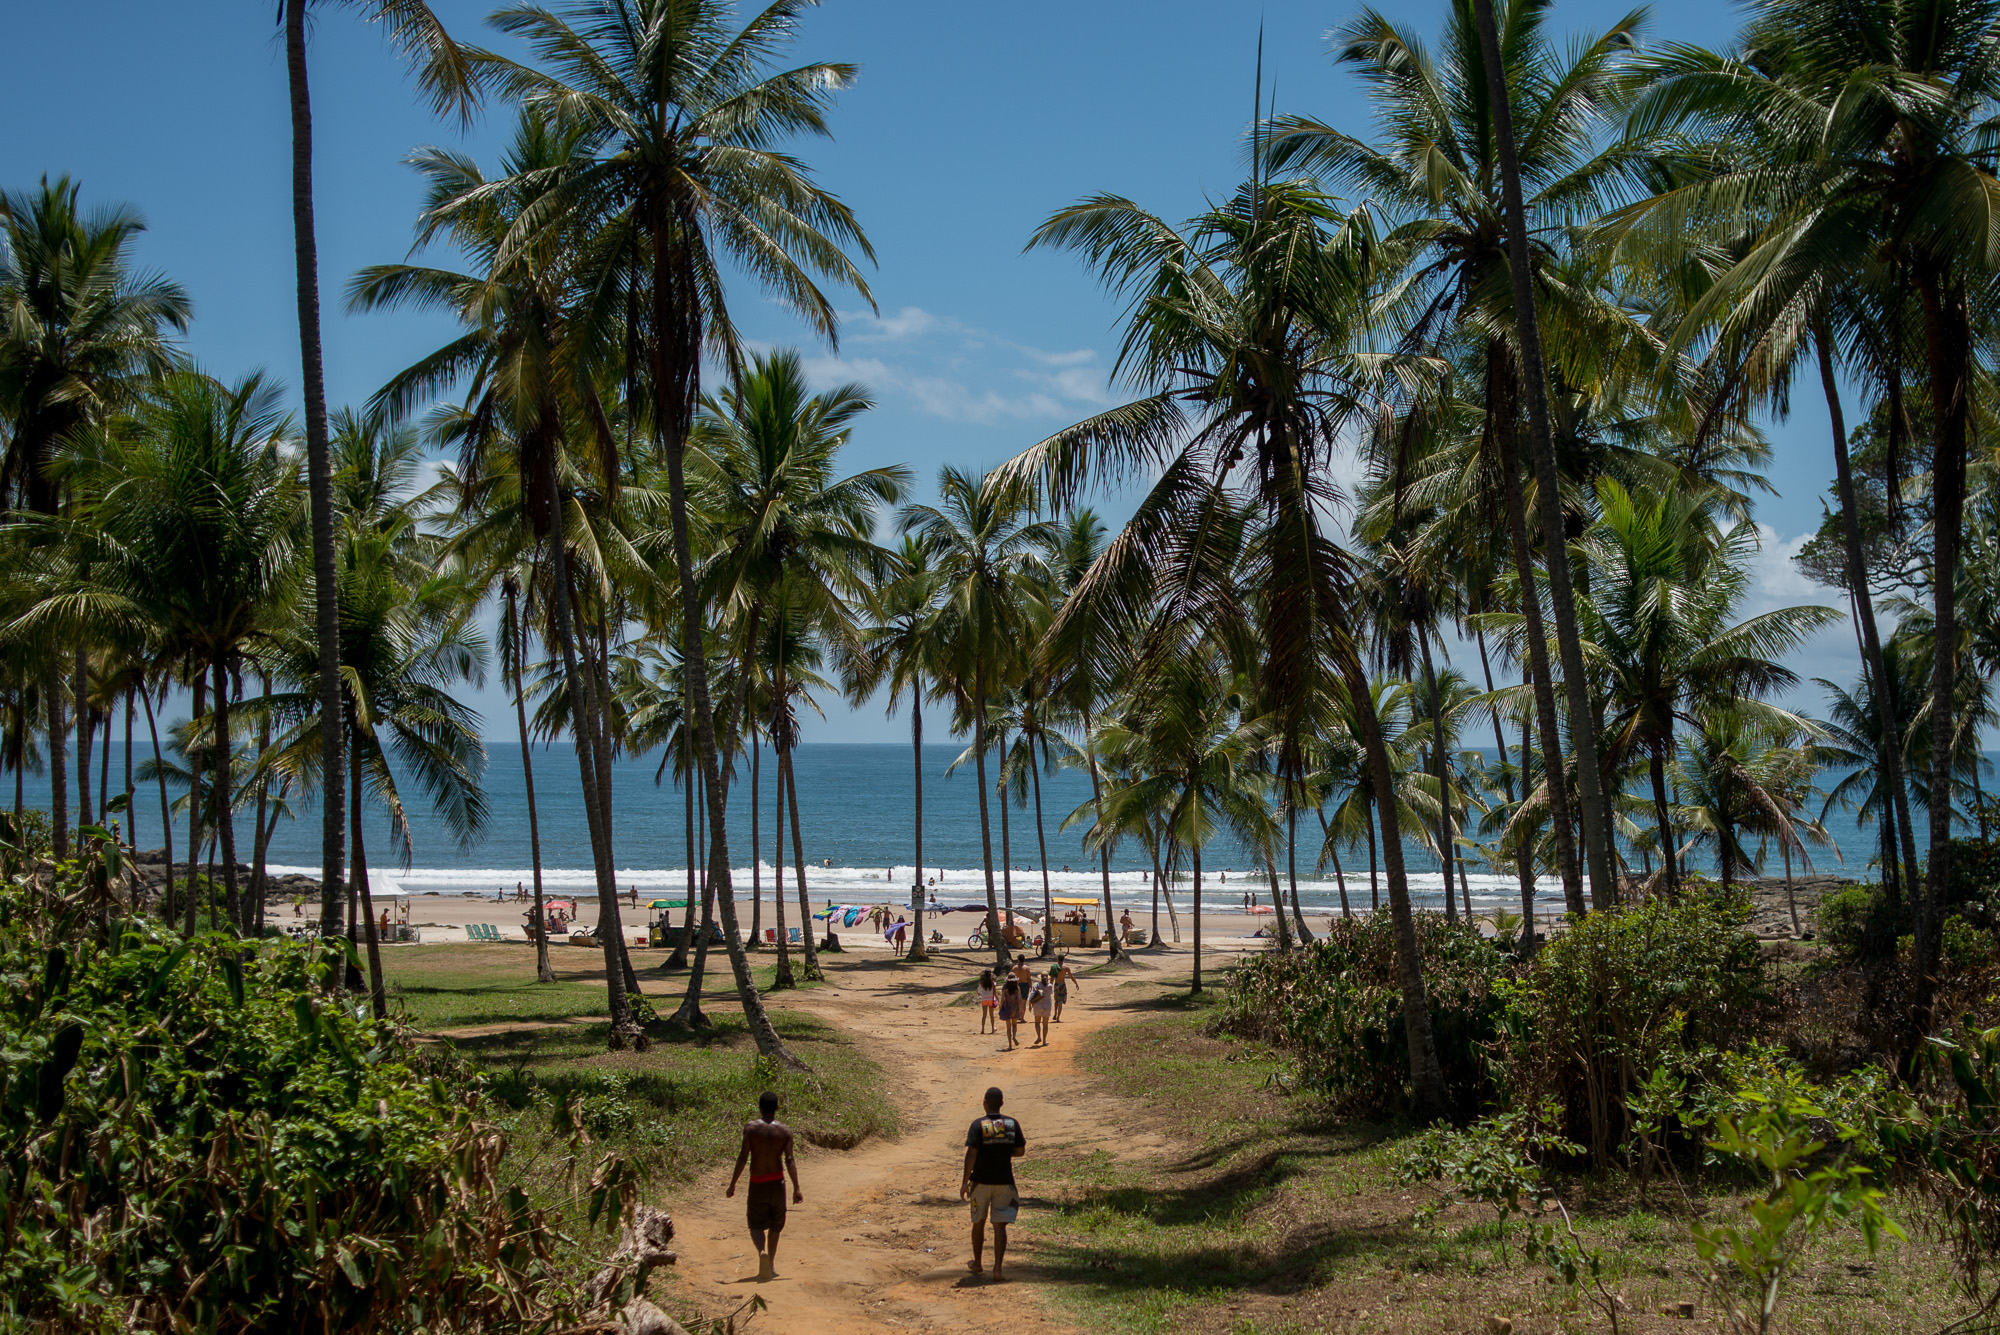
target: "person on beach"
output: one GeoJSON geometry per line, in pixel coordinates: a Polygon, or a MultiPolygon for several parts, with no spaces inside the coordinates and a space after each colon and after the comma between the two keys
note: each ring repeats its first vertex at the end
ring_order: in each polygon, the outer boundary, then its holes
{"type": "Polygon", "coordinates": [[[1020,983],[1010,975],[1003,986],[999,1006],[999,1019],[1004,1026],[1007,1043],[1006,1051],[1011,1051],[1019,1046],[1017,1036],[1019,1023],[1022,1017],[1023,995],[1020,983]]]}
{"type": "Polygon", "coordinates": [[[775,1092],[765,1090],[758,1099],[760,1119],[745,1124],[739,1156],[724,1196],[732,1198],[747,1162],[751,1173],[746,1205],[748,1227],[759,1258],[758,1280],[775,1279],[775,1253],[788,1214],[783,1183],[787,1171],[792,1183],[791,1204],[803,1203],[793,1150],[793,1135],[787,1126],[775,1119],[779,1100],[775,1092]]]}
{"type": "Polygon", "coordinates": [[[899,917],[893,928],[892,945],[899,954],[906,949],[906,941],[908,925],[906,920],[899,917]]]}
{"type": "Polygon", "coordinates": [[[1025,1135],[1016,1119],[1000,1114],[1004,1095],[999,1087],[990,1087],[984,1094],[984,1115],[972,1123],[967,1134],[960,1198],[971,1202],[972,1257],[967,1268],[974,1274],[982,1273],[986,1223],[990,1220],[994,1230],[993,1282],[1005,1282],[1004,1261],[1007,1245],[1007,1228],[1018,1216],[1019,1198],[1011,1162],[1025,1154],[1025,1135]]]}
{"type": "Polygon", "coordinates": [[[1028,1006],[1032,1019],[1036,1037],[1033,1046],[1046,1046],[1049,1040],[1049,1028],[1053,1013],[1053,984],[1048,976],[1036,979],[1028,999],[1028,1006]]]}
{"type": "Polygon", "coordinates": [[[1129,908],[1122,911],[1120,917],[1120,922],[1122,937],[1121,939],[1129,943],[1133,940],[1134,924],[1129,908]]]}
{"type": "Polygon", "coordinates": [[[1063,1009],[1067,1001],[1070,987],[1073,983],[1080,988],[1074,969],[1069,966],[1066,956],[1058,958],[1050,976],[1054,981],[1054,1004],[1052,1022],[1060,1022],[1063,1009]]]}
{"type": "Polygon", "coordinates": [[[1011,975],[1018,986],[1021,997],[1025,999],[1032,985],[1033,977],[1024,956],[1016,956],[1011,967],[1011,975]]]}
{"type": "Polygon", "coordinates": [[[989,968],[981,971],[977,994],[981,1017],[980,1034],[998,1031],[997,1011],[998,1003],[998,992],[993,971],[989,968]]]}

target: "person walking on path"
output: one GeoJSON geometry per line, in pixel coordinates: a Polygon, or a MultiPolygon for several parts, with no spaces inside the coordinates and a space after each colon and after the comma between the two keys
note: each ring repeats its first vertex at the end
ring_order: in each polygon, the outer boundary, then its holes
{"type": "Polygon", "coordinates": [[[1049,1040],[1049,1028],[1053,1011],[1053,985],[1048,977],[1036,979],[1029,997],[1029,1007],[1036,1037],[1033,1046],[1046,1046],[1049,1040]]]}
{"type": "Polygon", "coordinates": [[[1012,1163],[1025,1153],[1026,1138],[1017,1120],[1001,1114],[1004,1093],[996,1086],[984,1092],[984,1115],[971,1123],[965,1142],[961,1198],[970,1201],[972,1256],[967,1268],[974,1274],[982,1273],[986,1225],[990,1219],[994,1232],[993,1282],[1005,1282],[1004,1264],[1009,1226],[1017,1219],[1019,1200],[1012,1163]]]}
{"type": "Polygon", "coordinates": [[[1070,987],[1074,984],[1080,991],[1080,982],[1073,968],[1067,964],[1067,957],[1059,957],[1051,974],[1054,981],[1054,1002],[1052,1022],[1061,1022],[1063,1009],[1068,999],[1070,987]]]}
{"type": "Polygon", "coordinates": [[[999,1028],[997,1016],[998,1000],[998,991],[993,971],[987,967],[980,975],[977,994],[981,1018],[980,1034],[991,1032],[997,1033],[999,1028]]]}
{"type": "Polygon", "coordinates": [[[739,1156],[724,1196],[733,1197],[747,1161],[751,1172],[746,1204],[748,1228],[759,1258],[758,1281],[776,1278],[775,1255],[787,1213],[784,1185],[785,1172],[789,1171],[792,1185],[791,1203],[803,1203],[793,1149],[793,1134],[786,1125],[775,1120],[779,1099],[775,1092],[765,1091],[758,1097],[760,1119],[745,1124],[739,1156]]]}
{"type": "Polygon", "coordinates": [[[1002,989],[999,1010],[999,1019],[1004,1024],[1007,1041],[1006,1051],[1013,1051],[1018,1045],[1017,1031],[1022,1015],[1024,995],[1018,981],[1009,976],[1002,989]]]}

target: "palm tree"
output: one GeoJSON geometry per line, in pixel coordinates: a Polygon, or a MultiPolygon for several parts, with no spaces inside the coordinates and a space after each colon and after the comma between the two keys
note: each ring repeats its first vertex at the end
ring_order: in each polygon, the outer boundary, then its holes
{"type": "Polygon", "coordinates": [[[1604,728],[1606,769],[1615,772],[1640,755],[1647,763],[1666,884],[1677,884],[1665,767],[1674,754],[1676,722],[1696,726],[1701,715],[1726,702],[1745,703],[1798,682],[1776,659],[1801,645],[1814,631],[1838,622],[1839,614],[1825,607],[1783,607],[1734,623],[1736,609],[1751,590],[1747,563],[1759,543],[1755,528],[1746,520],[1725,530],[1717,523],[1715,494],[1671,489],[1650,497],[1634,497],[1614,481],[1599,483],[1600,519],[1578,544],[1589,571],[1589,594],[1579,609],[1586,659],[1610,710],[1604,728]]]}
{"type": "MultiPolygon", "coordinates": [[[[838,477],[836,466],[856,419],[873,405],[863,388],[850,384],[813,394],[796,351],[779,350],[757,355],[737,383],[707,400],[693,435],[695,481],[706,502],[702,523],[716,549],[707,581],[712,607],[736,609],[744,626],[745,648],[731,707],[718,721],[718,736],[735,739],[747,721],[744,701],[767,614],[775,636],[772,718],[783,727],[778,753],[781,788],[797,799],[790,782],[796,721],[785,675],[792,637],[811,635],[852,652],[861,634],[851,611],[886,568],[887,556],[871,539],[878,506],[896,504],[906,488],[911,471],[899,465],[838,477]]],[[[803,863],[795,858],[803,927],[811,927],[803,863]]],[[[808,977],[817,976],[816,954],[808,932],[805,941],[808,977]]],[[[785,942],[780,931],[780,977],[788,977],[785,942]]]]}
{"type": "MultiPolygon", "coordinates": [[[[32,193],[0,192],[0,414],[6,425],[4,456],[0,456],[0,492],[31,514],[50,515],[57,509],[58,491],[49,469],[62,443],[78,430],[106,421],[111,410],[130,401],[143,377],[169,368],[168,330],[185,330],[192,306],[180,285],[134,270],[132,250],[146,224],[134,210],[116,207],[85,215],[77,207],[81,188],[65,176],[32,193]]],[[[61,859],[68,850],[67,744],[59,669],[51,662],[42,686],[49,727],[54,854],[61,859]]]]}
{"type": "MultiPolygon", "coordinates": [[[[1066,726],[1079,727],[1084,744],[1075,750],[1090,775],[1097,819],[1102,822],[1102,777],[1096,752],[1090,741],[1097,728],[1096,710],[1111,693],[1109,686],[1130,663],[1124,644],[1103,634],[1088,616],[1078,618],[1059,655],[1045,632],[1030,661],[1030,670],[1048,673],[1050,698],[1066,726]]],[[[1070,508],[1059,521],[1044,599],[1058,613],[1075,594],[1082,580],[1104,554],[1108,534],[1100,517],[1088,506],[1070,508]]],[[[1111,843],[1099,843],[1101,903],[1110,958],[1116,959],[1124,948],[1115,927],[1110,878],[1111,843]]]]}
{"type": "Polygon", "coordinates": [[[949,464],[939,472],[937,505],[907,504],[897,512],[897,530],[916,539],[940,581],[939,636],[946,647],[937,670],[973,729],[989,933],[999,967],[1007,965],[1007,948],[999,928],[987,776],[989,703],[1002,681],[1010,646],[1019,644],[1025,624],[1024,576],[1047,552],[1054,534],[1048,522],[1032,519],[1028,491],[997,474],[981,478],[949,464]]]}
{"type": "MultiPolygon", "coordinates": [[[[1149,472],[1156,478],[1132,519],[1096,562],[1049,629],[1053,644],[1143,642],[1142,655],[1171,653],[1198,632],[1228,644],[1243,661],[1255,660],[1259,706],[1288,750],[1301,750],[1315,704],[1340,680],[1359,701],[1363,745],[1381,789],[1394,787],[1355,642],[1348,559],[1324,529],[1324,516],[1340,498],[1328,468],[1347,428],[1366,419],[1399,375],[1416,380],[1433,368],[1398,357],[1363,356],[1354,346],[1375,275],[1373,225],[1365,213],[1347,214],[1310,182],[1266,180],[1261,174],[1180,230],[1122,197],[1097,196],[1058,212],[1043,224],[1030,244],[1080,250],[1131,309],[1117,369],[1151,392],[1043,440],[1007,467],[1010,475],[1035,482],[1051,507],[1067,507],[1087,485],[1149,472]],[[1257,587],[1245,591],[1236,577],[1239,568],[1256,571],[1257,587]],[[1254,606],[1266,636],[1257,644],[1247,615],[1254,606]]],[[[1444,1101],[1397,831],[1384,832],[1417,1109],[1427,1115],[1444,1101]]]]}
{"type": "Polygon", "coordinates": [[[710,825],[708,857],[739,987],[760,1052],[797,1064],[762,1014],[736,932],[717,736],[705,661],[697,649],[705,619],[690,540],[685,453],[699,401],[703,358],[712,351],[734,374],[742,359],[723,284],[725,260],[734,262],[831,340],[836,313],[814,278],[825,277],[867,295],[865,282],[842,246],[873,256],[850,211],[776,144],[793,134],[826,134],[824,109],[855,72],[849,65],[813,64],[773,73],[770,65],[795,34],[805,0],[777,0],[736,31],[721,0],[620,0],[614,10],[582,0],[557,11],[530,4],[511,4],[492,20],[501,30],[525,39],[546,70],[480,52],[475,59],[506,91],[576,127],[580,135],[575,159],[548,174],[550,209],[517,223],[520,234],[556,226],[594,239],[579,264],[583,306],[611,321],[644,310],[624,330],[651,381],[650,421],[664,452],[692,718],[710,825]]]}
{"type": "Polygon", "coordinates": [[[1269,849],[1277,828],[1264,794],[1268,786],[1260,763],[1273,731],[1270,720],[1245,717],[1249,682],[1233,675],[1212,646],[1199,645],[1149,671],[1118,720],[1107,725],[1097,743],[1116,765],[1140,776],[1107,792],[1103,806],[1110,826],[1129,824],[1135,814],[1164,807],[1163,832],[1175,852],[1171,866],[1183,849],[1190,857],[1193,877],[1194,951],[1191,992],[1202,992],[1201,961],[1202,850],[1219,831],[1229,828],[1253,848],[1269,849]],[[1171,802],[1162,802],[1161,788],[1172,790],[1171,802]]]}
{"type": "MultiPolygon", "coordinates": [[[[1830,305],[1811,295],[1876,296],[1893,316],[1915,298],[1931,416],[1932,572],[1933,621],[1940,644],[1957,646],[1959,556],[1976,371],[1975,324],[2000,261],[2000,236],[1990,228],[1986,202],[2000,192],[1988,141],[2000,74],[1990,52],[2000,33],[2000,5],[1993,0],[1871,0],[1859,5],[1813,0],[1759,0],[1735,59],[1686,51],[1642,114],[1672,129],[1720,127],[1718,151],[1704,171],[1632,210],[1630,221],[1654,237],[1750,238],[1738,261],[1704,293],[1691,321],[1738,304],[1756,321],[1807,296],[1793,324],[1829,333],[1830,305]]],[[[1917,914],[1912,1044],[1932,1027],[1945,892],[1950,879],[1954,700],[1958,654],[1936,654],[1931,683],[1928,885],[1917,914]]]]}
{"type": "Polygon", "coordinates": [[[858,651],[847,659],[844,675],[845,692],[851,700],[861,700],[886,687],[888,712],[892,713],[907,695],[910,709],[914,784],[913,840],[915,925],[909,960],[925,960],[923,908],[923,706],[926,694],[936,695],[942,646],[937,615],[944,588],[943,576],[932,567],[924,544],[907,534],[893,556],[893,574],[876,595],[872,624],[864,628],[858,651]]]}
{"type": "MultiPolygon", "coordinates": [[[[1318,121],[1292,117],[1275,125],[1273,152],[1278,161],[1321,167],[1379,201],[1398,222],[1384,246],[1409,271],[1387,298],[1413,346],[1434,348],[1447,336],[1478,339],[1484,415],[1481,470],[1496,473],[1525,614],[1539,622],[1541,611],[1516,442],[1517,416],[1525,405],[1530,426],[1530,453],[1560,655],[1575,688],[1568,703],[1578,764],[1595,755],[1582,696],[1562,514],[1533,286],[1552,258],[1545,249],[1531,255],[1528,238],[1584,218],[1636,147],[1623,142],[1608,150],[1602,128],[1644,11],[1634,11],[1587,41],[1559,50],[1543,29],[1551,7],[1543,0],[1514,0],[1505,7],[1503,36],[1493,38],[1494,18],[1488,0],[1454,0],[1440,60],[1384,15],[1369,9],[1340,31],[1339,60],[1359,66],[1374,89],[1391,142],[1378,149],[1318,121]],[[1522,161],[1534,192],[1531,224],[1522,202],[1522,161]]],[[[1586,858],[1594,902],[1605,904],[1615,894],[1605,810],[1596,774],[1579,773],[1586,858]]],[[[1536,631],[1529,646],[1544,753],[1559,767],[1563,753],[1545,636],[1536,631]]],[[[1573,911],[1583,910],[1564,783],[1551,785],[1565,886],[1573,911]]]]}
{"type": "Polygon", "coordinates": [[[190,368],[160,377],[126,423],[93,434],[65,454],[62,473],[78,500],[78,530],[92,535],[87,578],[72,596],[50,599],[35,619],[56,622],[87,615],[159,636],[165,654],[190,666],[198,686],[205,672],[211,684],[208,741],[227,897],[233,917],[238,905],[231,769],[231,693],[247,646],[262,639],[297,590],[300,572],[293,558],[303,539],[306,516],[294,466],[286,452],[288,421],[279,410],[277,388],[254,374],[230,386],[190,368]]]}
{"type": "MultiPolygon", "coordinates": [[[[300,341],[315,600],[320,711],[328,718],[338,717],[343,709],[338,660],[338,616],[332,468],[324,378],[313,174],[313,133],[307,57],[307,12],[310,0],[283,0],[279,15],[284,26],[292,149],[292,196],[297,307],[300,341]]],[[[463,123],[469,120],[476,101],[472,65],[423,0],[321,0],[320,9],[332,2],[359,12],[365,21],[382,24],[392,41],[410,60],[435,112],[454,112],[463,123]]],[[[343,880],[345,829],[345,765],[340,728],[322,729],[323,814],[322,935],[339,933],[339,888],[343,880]]]]}
{"type": "MultiPolygon", "coordinates": [[[[362,308],[407,305],[443,307],[457,315],[466,331],[391,379],[374,400],[384,412],[407,412],[422,394],[468,380],[464,407],[440,414],[435,434],[458,447],[459,532],[452,547],[456,558],[489,567],[507,565],[535,548],[550,657],[561,666],[564,722],[574,739],[599,903],[599,922],[614,1047],[637,1041],[637,1028],[626,994],[626,969],[611,834],[611,740],[602,645],[593,645],[585,600],[592,570],[608,556],[595,513],[622,498],[622,469],[605,422],[599,383],[614,352],[573,317],[571,259],[588,237],[544,228],[527,244],[513,244],[520,219],[549,211],[552,175],[574,160],[580,136],[530,111],[522,114],[498,179],[490,181],[474,162],[439,149],[423,150],[415,161],[429,182],[418,243],[447,239],[477,262],[470,273],[412,264],[375,266],[355,276],[350,302],[362,308]]],[[[605,641],[611,620],[599,617],[595,628],[605,641]]],[[[601,570],[596,592],[608,596],[601,570]]]]}

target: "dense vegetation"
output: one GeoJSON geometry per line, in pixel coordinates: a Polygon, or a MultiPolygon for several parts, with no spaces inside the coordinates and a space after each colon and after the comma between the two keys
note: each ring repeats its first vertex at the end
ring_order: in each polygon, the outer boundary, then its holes
{"type": "MultiPolygon", "coordinates": [[[[809,910],[791,759],[804,717],[833,691],[908,709],[920,766],[924,709],[942,705],[977,777],[989,910],[1011,895],[1008,804],[1083,826],[1105,869],[1113,842],[1190,876],[1198,905],[1205,847],[1224,829],[1257,851],[1272,898],[1277,952],[1231,984],[1230,1021],[1295,1053],[1300,1078],[1355,1104],[1474,1121],[1505,1153],[1588,1156],[1645,1170],[1721,1145],[1799,1191],[1797,1216],[1875,1219],[1848,1170],[1804,1168],[1806,1131],[1789,1109],[1820,1108],[1857,1164],[1929,1166],[1964,1255],[1992,1235],[1969,1141],[1991,1119],[1991,815],[1980,731],[2000,664],[2000,490],[1993,455],[2000,0],[1759,0],[1715,49],[1642,42],[1641,15],[1564,40],[1547,0],[1457,0],[1434,45],[1369,9],[1336,32],[1335,59],[1366,81],[1375,133],[1275,114],[1251,128],[1239,186],[1179,223],[1102,192],[1055,210],[1030,245],[1074,252],[1124,307],[1118,378],[1129,400],[1039,440],[990,473],[951,465],[924,497],[905,468],[842,474],[841,454],[871,399],[857,385],[816,388],[787,350],[752,353],[728,302],[749,289],[827,337],[872,254],[861,223],[796,152],[856,74],[844,63],[791,63],[805,0],[738,17],[714,0],[570,0],[491,21],[509,53],[462,43],[421,3],[356,7],[385,24],[440,113],[504,115],[514,134],[498,162],[420,148],[426,192],[412,261],[369,266],[347,282],[355,308],[445,310],[460,331],[359,405],[329,408],[323,390],[303,0],[283,8],[295,155],[303,421],[271,381],[190,364],[191,294],[137,265],[138,214],[86,207],[67,178],[0,194],[0,765],[51,774],[49,853],[58,883],[102,825],[153,799],[185,833],[150,923],[37,939],[11,1003],[33,1081],[9,1082],[10,1115],[48,1209],[87,1211],[95,1179],[47,1129],[70,1098],[87,1118],[162,1118],[104,1136],[291,1116],[286,1098],[334,1099],[298,1142],[303,1173],[371,1079],[392,1082],[352,1133],[410,1160],[408,1176],[354,1186],[357,1222],[439,1193],[440,1147],[477,1140],[377,1027],[389,1011],[366,871],[369,815],[387,815],[389,849],[407,855],[411,802],[427,802],[468,843],[487,822],[478,722],[456,692],[492,666],[505,678],[527,766],[531,738],[573,740],[599,900],[608,1045],[646,1045],[665,1025],[701,1030],[709,934],[700,932],[684,999],[670,1018],[640,996],[618,921],[613,757],[658,754],[680,781],[691,843],[688,898],[719,926],[745,1028],[779,1069],[803,1065],[765,1010],[738,916],[726,815],[732,785],[761,782],[766,747],[790,834],[797,912],[809,910]],[[1834,428],[1828,524],[1800,560],[1851,611],[1859,681],[1826,684],[1825,719],[1775,703],[1799,682],[1784,661],[1841,615],[1824,606],[1749,610],[1761,428],[1794,394],[1822,395],[1834,428]],[[1844,806],[1879,839],[1875,885],[1831,899],[1820,971],[1776,975],[1741,931],[1733,890],[1827,842],[1825,815],[1844,806]],[[325,821],[319,931],[359,941],[373,1014],[295,951],[247,956],[197,930],[260,932],[266,851],[276,822],[312,803],[325,821]],[[248,1045],[227,1085],[150,1101],[146,1028],[248,1045]],[[1368,861],[1371,914],[1314,943],[1298,903],[1296,868],[1368,861]],[[1523,902],[1505,953],[1472,920],[1469,868],[1513,879],[1523,902]],[[1444,870],[1441,915],[1415,911],[1406,842],[1432,850],[1444,870]],[[1087,769],[1092,797],[1045,814],[1040,780],[1053,765],[1087,769]],[[152,757],[111,782],[109,740],[142,714],[152,757]],[[1143,494],[1113,534],[1086,505],[1094,489],[1134,482],[1143,494]],[[1565,923],[1538,930],[1537,876],[1562,882],[1565,923]],[[431,452],[454,454],[435,486],[414,485],[431,452]]],[[[25,1303],[50,1302],[72,1266],[101,1265],[116,1290],[149,1266],[176,1199],[70,1253],[23,1241],[25,1303]]],[[[355,1254],[254,1257],[214,1270],[283,1320],[305,1275],[355,1254]]],[[[818,970],[808,931],[796,968],[779,895],[775,984],[818,970]]],[[[249,1196],[262,1237],[292,1237],[290,1195],[249,1196]]],[[[515,1205],[468,1204],[463,1227],[509,1236],[515,1205]]],[[[423,1291],[457,1292],[452,1238],[423,1291]]]]}
{"type": "Polygon", "coordinates": [[[20,876],[16,854],[0,899],[0,1146],[7,1215],[0,1243],[0,1325],[9,1329],[258,1331],[285,1327],[490,1329],[581,1306],[578,1278],[550,1261],[559,1221],[509,1181],[506,1139],[493,1131],[479,1080],[436,1067],[406,1033],[327,993],[328,956],[301,945],[277,945],[249,955],[225,932],[188,938],[120,911],[118,878],[97,849],[46,878],[20,876]]]}

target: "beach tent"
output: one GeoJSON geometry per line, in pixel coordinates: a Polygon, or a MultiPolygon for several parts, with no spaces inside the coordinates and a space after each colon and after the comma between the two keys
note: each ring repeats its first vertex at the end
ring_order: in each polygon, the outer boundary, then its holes
{"type": "Polygon", "coordinates": [[[1054,897],[1051,902],[1057,905],[1095,907],[1101,902],[1098,898],[1054,897]]]}
{"type": "Polygon", "coordinates": [[[686,908],[689,902],[685,899],[656,899],[651,901],[648,907],[655,910],[666,908],[686,908]]]}

